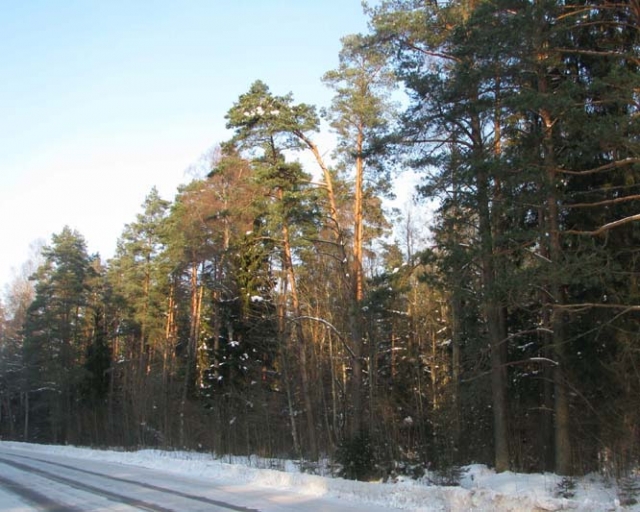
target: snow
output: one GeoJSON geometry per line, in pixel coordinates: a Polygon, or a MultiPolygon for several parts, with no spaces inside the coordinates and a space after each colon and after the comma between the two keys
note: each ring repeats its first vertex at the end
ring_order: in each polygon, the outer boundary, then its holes
{"type": "MultiPolygon", "coordinates": [[[[564,497],[560,496],[562,477],[552,474],[519,474],[510,472],[496,473],[482,464],[463,467],[459,486],[436,486],[426,477],[419,481],[400,478],[393,482],[360,482],[302,473],[293,461],[277,461],[255,457],[227,457],[216,458],[210,454],[180,451],[166,451],[146,449],[135,451],[97,450],[79,447],[38,445],[12,442],[0,442],[0,449],[4,447],[41,454],[59,455],[81,459],[154,469],[181,476],[204,479],[223,485],[242,485],[256,492],[271,490],[289,491],[303,497],[323,497],[348,502],[350,510],[369,511],[373,507],[421,512],[440,511],[547,511],[570,510],[595,512],[625,510],[640,511],[640,504],[624,508],[620,504],[619,493],[614,481],[607,481],[603,476],[593,475],[573,479],[574,486],[564,497]]],[[[0,510],[21,511],[21,505],[10,496],[0,493],[0,510]]]]}
{"type": "Polygon", "coordinates": [[[33,508],[19,499],[19,498],[14,495],[7,492],[5,493],[3,489],[0,486],[0,510],[7,512],[32,512],[33,508]]]}

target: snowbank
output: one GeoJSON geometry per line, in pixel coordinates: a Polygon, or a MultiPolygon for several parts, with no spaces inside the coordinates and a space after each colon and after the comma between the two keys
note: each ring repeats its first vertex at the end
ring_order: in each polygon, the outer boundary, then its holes
{"type": "Polygon", "coordinates": [[[93,449],[65,446],[38,445],[10,442],[3,442],[7,447],[45,454],[55,454],[84,459],[90,459],[149,468],[215,481],[224,484],[245,484],[287,490],[310,496],[331,496],[347,500],[412,511],[506,511],[517,512],[570,510],[599,512],[621,510],[640,511],[640,505],[621,508],[618,488],[597,475],[572,480],[570,486],[563,486],[562,478],[552,474],[519,474],[508,472],[497,474],[485,466],[474,465],[464,468],[459,487],[436,486],[410,480],[405,480],[393,483],[359,482],[300,473],[294,463],[281,464],[284,470],[267,469],[268,461],[256,458],[228,458],[234,463],[224,462],[207,454],[175,451],[143,450],[132,452],[93,449]]]}

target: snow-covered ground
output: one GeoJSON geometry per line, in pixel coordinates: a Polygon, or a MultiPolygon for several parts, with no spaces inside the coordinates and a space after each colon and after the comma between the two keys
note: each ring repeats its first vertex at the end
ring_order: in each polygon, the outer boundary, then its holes
{"type": "MultiPolygon", "coordinates": [[[[628,497],[620,491],[616,483],[596,475],[573,479],[569,485],[563,485],[563,479],[554,474],[517,474],[508,472],[497,474],[482,465],[465,466],[460,478],[460,486],[437,486],[425,481],[401,480],[391,483],[371,482],[367,483],[301,473],[293,462],[282,463],[280,469],[268,469],[270,462],[260,458],[215,458],[210,455],[190,452],[149,450],[141,450],[133,452],[98,450],[67,446],[52,446],[7,442],[1,442],[0,446],[40,454],[49,454],[149,468],[224,484],[241,484],[255,488],[287,490],[303,495],[331,497],[349,502],[365,512],[371,506],[416,511],[553,511],[559,510],[600,511],[628,510],[640,511],[640,505],[622,505],[628,497]]],[[[16,507],[2,510],[22,510],[16,507]]]]}

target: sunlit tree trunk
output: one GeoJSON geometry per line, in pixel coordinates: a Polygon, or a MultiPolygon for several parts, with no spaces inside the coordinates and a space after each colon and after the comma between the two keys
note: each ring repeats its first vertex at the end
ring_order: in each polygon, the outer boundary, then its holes
{"type": "MultiPolygon", "coordinates": [[[[303,315],[298,294],[295,272],[294,271],[290,241],[289,226],[285,220],[282,224],[283,246],[283,263],[289,284],[289,291],[291,298],[293,310],[295,317],[294,322],[299,361],[302,390],[309,441],[309,451],[312,459],[316,459],[318,451],[317,448],[316,431],[314,411],[311,393],[307,348],[305,339],[305,335],[301,321],[303,315]]],[[[279,201],[283,201],[283,191],[278,189],[279,201]]]]}

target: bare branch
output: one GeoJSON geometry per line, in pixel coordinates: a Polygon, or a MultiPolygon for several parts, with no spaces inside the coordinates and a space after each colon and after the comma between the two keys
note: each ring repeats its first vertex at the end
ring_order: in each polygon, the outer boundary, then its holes
{"type": "Polygon", "coordinates": [[[349,353],[352,358],[356,358],[355,354],[342,335],[338,329],[332,324],[328,321],[324,319],[317,317],[303,315],[291,319],[291,321],[306,320],[310,320],[318,322],[323,324],[331,329],[338,337],[343,344],[345,348],[349,353]]]}
{"type": "Polygon", "coordinates": [[[574,171],[562,169],[556,169],[555,172],[563,174],[572,175],[581,175],[579,176],[594,174],[601,172],[607,171],[625,166],[631,164],[640,163],[640,158],[633,158],[629,157],[624,159],[615,161],[595,168],[581,171],[574,171]]]}
{"type": "Polygon", "coordinates": [[[628,223],[640,220],[640,214],[636,214],[604,225],[597,229],[592,231],[570,230],[566,230],[561,233],[563,234],[586,235],[592,236],[596,236],[601,235],[612,229],[628,223]]]}
{"type": "Polygon", "coordinates": [[[555,366],[559,366],[558,362],[548,358],[544,357],[532,357],[527,360],[530,362],[546,362],[551,364],[555,366]]]}
{"type": "Polygon", "coordinates": [[[532,248],[527,248],[528,252],[529,252],[536,257],[548,263],[552,263],[552,261],[547,257],[537,252],[532,248]]]}
{"type": "Polygon", "coordinates": [[[640,59],[632,56],[615,51],[604,51],[590,50],[578,49],[564,48],[560,48],[556,50],[561,53],[576,54],[593,56],[614,57],[624,58],[636,64],[640,63],[640,59]]]}
{"type": "Polygon", "coordinates": [[[586,208],[611,205],[622,203],[630,201],[640,200],[640,193],[635,195],[631,195],[597,202],[589,203],[578,203],[565,205],[566,208],[586,208]]]}
{"type": "Polygon", "coordinates": [[[584,310],[592,308],[609,309],[620,309],[625,310],[621,313],[640,311],[640,305],[611,304],[595,303],[581,303],[579,304],[556,304],[552,306],[556,309],[561,309],[578,311],[579,310],[584,310]]]}
{"type": "Polygon", "coordinates": [[[400,39],[401,43],[402,44],[415,51],[423,54],[429,56],[445,60],[456,62],[461,62],[461,60],[455,56],[422,48],[415,43],[408,39],[400,39]]]}

